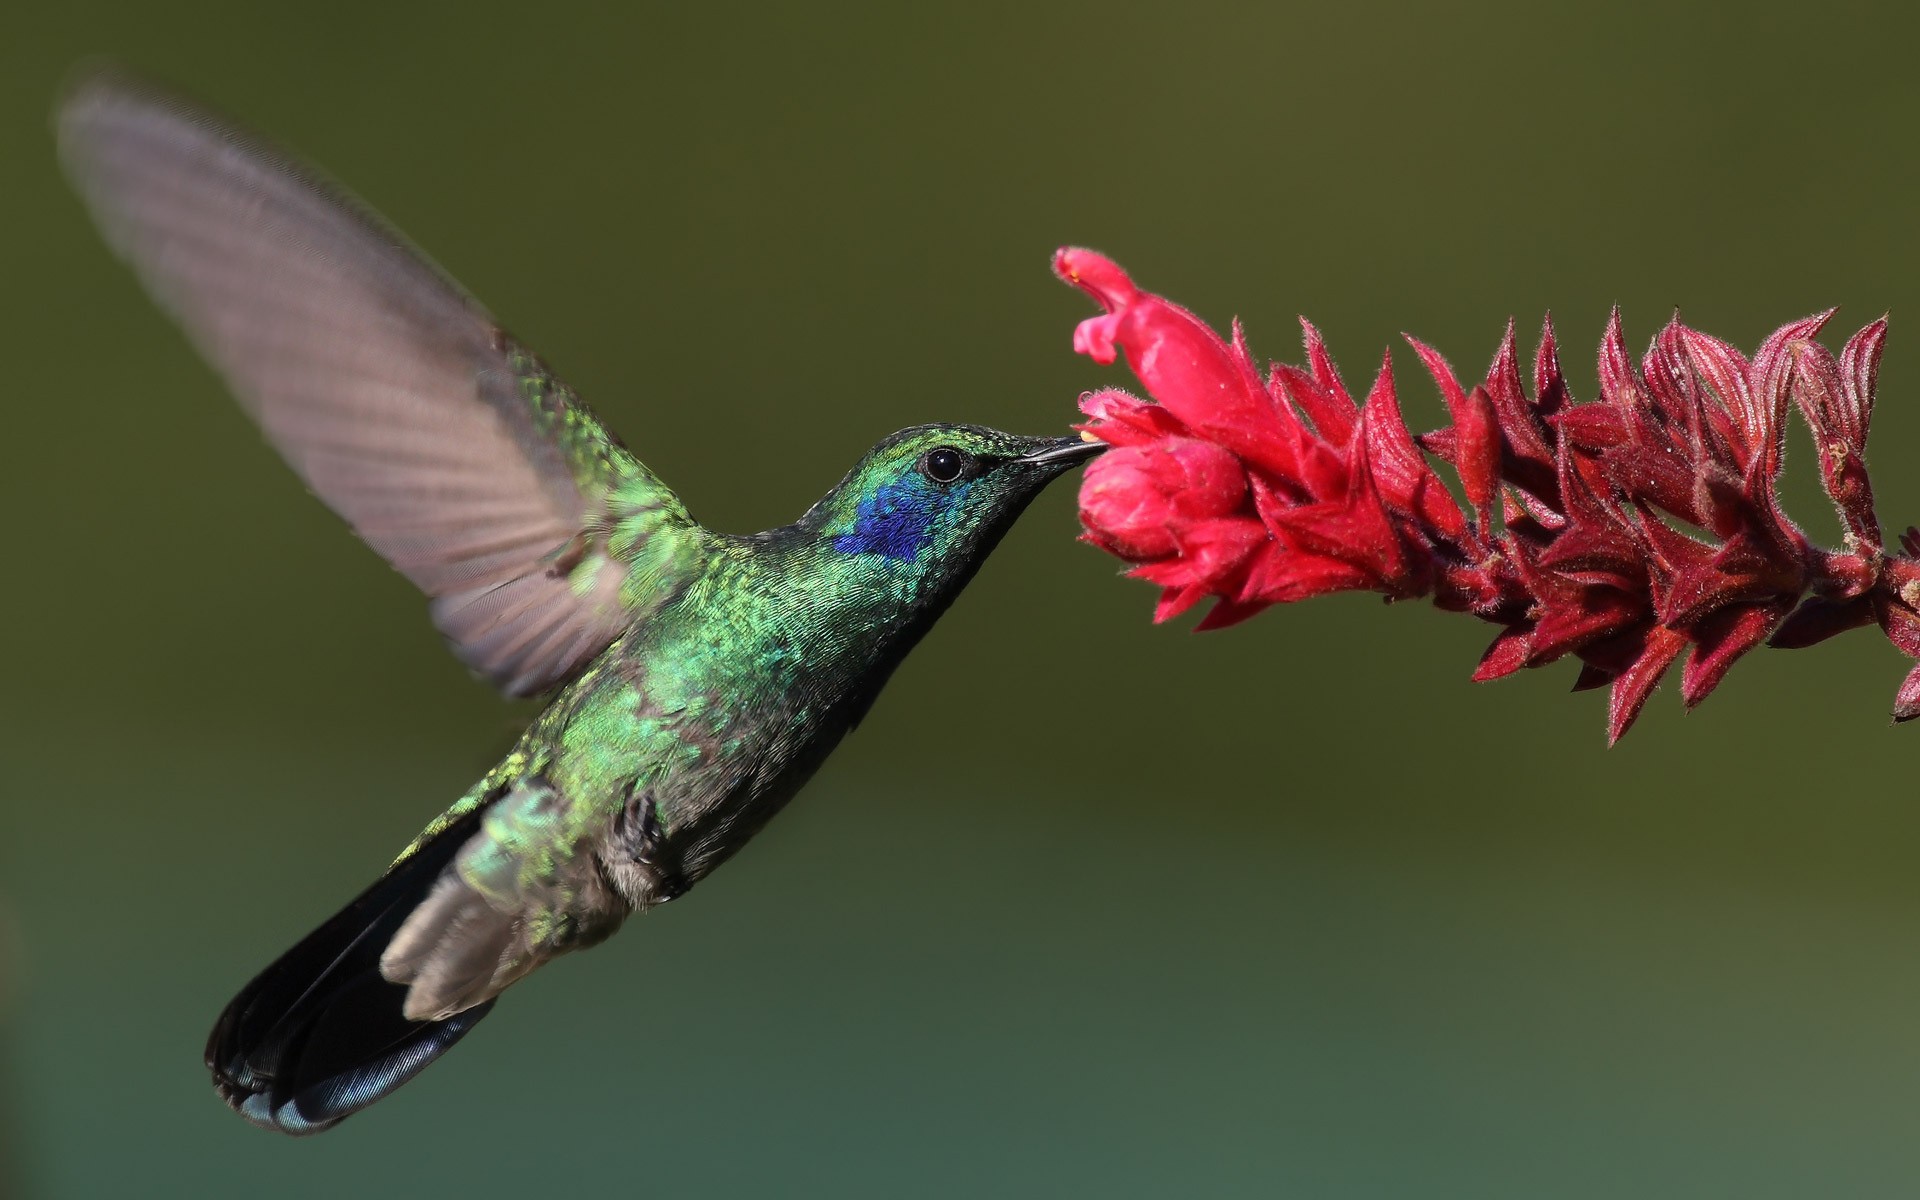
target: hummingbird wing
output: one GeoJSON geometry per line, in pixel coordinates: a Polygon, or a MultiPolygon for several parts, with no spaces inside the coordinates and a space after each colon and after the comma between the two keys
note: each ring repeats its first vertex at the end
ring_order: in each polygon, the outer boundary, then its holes
{"type": "Polygon", "coordinates": [[[563,681],[668,595],[696,560],[705,535],[679,502],[538,359],[515,343],[480,305],[370,210],[261,140],[143,83],[105,72],[81,81],[57,117],[61,158],[105,236],[220,374],[294,470],[355,532],[431,598],[432,619],[466,664],[514,696],[537,693],[563,681]]]}

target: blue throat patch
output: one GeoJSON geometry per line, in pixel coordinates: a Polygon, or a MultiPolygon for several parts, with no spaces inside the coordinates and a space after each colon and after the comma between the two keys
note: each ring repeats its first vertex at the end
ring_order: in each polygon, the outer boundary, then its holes
{"type": "Polygon", "coordinates": [[[895,560],[912,559],[933,540],[935,523],[944,512],[964,496],[967,484],[943,491],[932,488],[915,478],[887,482],[859,500],[853,531],[838,536],[833,544],[838,552],[853,554],[877,554],[895,560]]]}

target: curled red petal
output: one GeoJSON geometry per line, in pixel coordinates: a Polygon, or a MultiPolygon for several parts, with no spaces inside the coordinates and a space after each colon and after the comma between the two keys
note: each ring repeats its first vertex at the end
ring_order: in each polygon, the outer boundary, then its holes
{"type": "Polygon", "coordinates": [[[1099,252],[1079,247],[1063,247],[1054,252],[1053,270],[1059,278],[1085,292],[1109,312],[1116,312],[1135,302],[1141,293],[1125,271],[1115,262],[1099,252]]]}
{"type": "Polygon", "coordinates": [[[1139,289],[1115,262],[1090,250],[1067,248],[1055,253],[1055,272],[1108,309],[1108,315],[1082,322],[1075,332],[1075,349],[1103,362],[1111,361],[1116,349],[1125,351],[1130,367],[1157,401],[1186,425],[1252,462],[1285,472],[1296,466],[1286,430],[1280,425],[1278,410],[1242,349],[1239,353],[1194,313],[1155,294],[1139,289]]]}
{"type": "Polygon", "coordinates": [[[1118,340],[1122,318],[1118,313],[1088,318],[1076,325],[1073,336],[1073,348],[1076,353],[1084,354],[1103,365],[1113,363],[1118,356],[1118,340]]]}

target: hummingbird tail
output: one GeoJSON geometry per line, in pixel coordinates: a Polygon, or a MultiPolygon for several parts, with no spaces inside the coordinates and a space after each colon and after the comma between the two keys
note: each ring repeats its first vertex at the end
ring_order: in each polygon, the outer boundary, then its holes
{"type": "Polygon", "coordinates": [[[297,1136],[320,1132],[398,1088],[464,1036],[492,1007],[491,999],[439,1020],[410,1021],[402,1011],[409,989],[381,976],[380,955],[408,917],[431,894],[437,879],[478,825],[478,811],[458,821],[399,864],[251,981],[224,1010],[210,1035],[206,1060],[221,1098],[251,1123],[297,1136]]]}

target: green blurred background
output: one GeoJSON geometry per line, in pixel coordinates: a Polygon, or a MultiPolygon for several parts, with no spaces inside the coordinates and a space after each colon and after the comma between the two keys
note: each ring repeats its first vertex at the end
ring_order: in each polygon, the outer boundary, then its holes
{"type": "MultiPolygon", "coordinates": [[[[1567,696],[1571,666],[1481,687],[1466,678],[1491,631],[1465,618],[1353,596],[1317,602],[1214,636],[1149,626],[1150,591],[1074,540],[1071,485],[1045,496],[807,794],[714,883],[517,990],[469,1043],[385,1104],[326,1137],[298,1144],[247,1128],[212,1097],[198,1056],[210,1019],[249,975],[354,892],[504,747],[531,711],[496,700],[445,655],[416,595],[307,496],[97,240],[54,170],[46,113],[72,63],[102,53],[162,74],[298,148],[387,212],[557,365],[708,522],[739,531],[791,520],[877,435],[928,418],[1059,429],[1081,389],[1126,378],[1070,354],[1069,329],[1091,309],[1046,273],[1056,243],[1090,243],[1218,323],[1240,313],[1261,356],[1296,356],[1296,312],[1319,320],[1354,377],[1406,328],[1478,370],[1507,317],[1556,312],[1579,395],[1592,396],[1591,349],[1614,302],[1640,344],[1671,310],[1749,347],[1776,323],[1836,303],[1851,325],[1894,311],[1873,464],[1889,527],[1920,518],[1920,254],[1912,14],[1842,5],[1634,6],[632,5],[617,16],[504,4],[159,5],[129,1],[17,7],[0,42],[0,326],[7,330],[4,801],[0,888],[19,947],[4,967],[3,1189],[34,1197],[628,1194],[899,1196],[1912,1196],[1920,1184],[1920,804],[1910,786],[1920,735],[1885,719],[1904,662],[1870,633],[1807,652],[1757,654],[1690,717],[1668,688],[1619,750],[1604,749],[1602,695],[1567,696]]],[[[1835,531],[1798,436],[1792,511],[1823,538],[1835,531]]],[[[1411,420],[1440,424],[1439,403],[1408,375],[1411,420]]]]}

